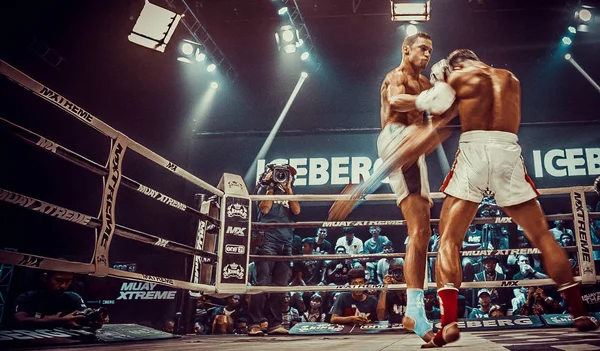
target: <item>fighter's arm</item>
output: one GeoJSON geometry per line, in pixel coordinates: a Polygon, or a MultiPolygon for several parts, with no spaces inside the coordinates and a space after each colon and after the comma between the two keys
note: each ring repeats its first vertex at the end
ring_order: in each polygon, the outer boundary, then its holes
{"type": "Polygon", "coordinates": [[[406,94],[405,84],[407,83],[407,78],[405,74],[401,72],[391,72],[382,86],[383,90],[381,94],[385,94],[388,103],[391,109],[397,112],[407,112],[416,110],[415,102],[417,97],[417,95],[406,94]]]}

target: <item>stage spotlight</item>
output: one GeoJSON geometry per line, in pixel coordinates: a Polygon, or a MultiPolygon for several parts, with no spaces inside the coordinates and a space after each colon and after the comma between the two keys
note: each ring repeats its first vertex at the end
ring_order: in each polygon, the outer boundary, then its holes
{"type": "Polygon", "coordinates": [[[392,21],[428,21],[430,18],[431,7],[430,0],[390,0],[391,8],[392,21]]]}
{"type": "Polygon", "coordinates": [[[210,87],[215,90],[217,90],[219,88],[219,84],[218,83],[213,81],[212,83],[211,81],[210,87]]]}
{"type": "Polygon", "coordinates": [[[409,36],[416,34],[418,31],[417,27],[415,25],[411,24],[406,27],[406,35],[409,36]]]}
{"type": "Polygon", "coordinates": [[[191,55],[194,51],[194,47],[188,42],[184,42],[181,47],[181,50],[184,55],[191,55]]]}
{"type": "Polygon", "coordinates": [[[290,28],[288,29],[283,30],[282,35],[282,40],[289,43],[290,42],[294,41],[294,34],[292,30],[291,31],[291,26],[285,26],[290,28]]]}
{"type": "Polygon", "coordinates": [[[568,29],[569,32],[574,34],[575,33],[577,32],[576,28],[572,26],[569,26],[568,29]]]}
{"type": "Polygon", "coordinates": [[[571,54],[567,53],[564,57],[566,60],[570,60],[571,58],[571,54]]]}
{"type": "Polygon", "coordinates": [[[128,37],[129,41],[160,52],[164,52],[166,47],[170,40],[182,16],[164,8],[152,4],[146,0],[144,6],[135,24],[131,33],[128,37]]]}
{"type": "Polygon", "coordinates": [[[301,72],[301,77],[303,78],[307,78],[308,77],[308,73],[306,72],[301,72]]]}
{"type": "Polygon", "coordinates": [[[307,52],[305,52],[301,54],[301,59],[304,61],[308,60],[310,54],[307,52]]]}
{"type": "Polygon", "coordinates": [[[188,40],[184,40],[180,47],[180,52],[181,56],[177,60],[182,62],[189,63],[193,63],[194,61],[199,62],[204,59],[200,57],[205,55],[201,53],[201,45],[193,41],[188,40]]]}
{"type": "Polygon", "coordinates": [[[199,52],[199,50],[196,54],[195,58],[197,62],[201,62],[205,60],[206,59],[206,55],[202,53],[199,52]]]}
{"type": "Polygon", "coordinates": [[[589,9],[583,8],[578,13],[578,18],[584,22],[589,22],[592,18],[592,14],[589,9]]]}
{"type": "Polygon", "coordinates": [[[291,54],[295,52],[296,52],[296,45],[294,44],[287,44],[286,46],[285,44],[284,50],[286,53],[291,54]]]}
{"type": "Polygon", "coordinates": [[[569,45],[573,42],[572,41],[569,37],[564,37],[563,36],[562,41],[565,45],[569,45]]]}
{"type": "Polygon", "coordinates": [[[207,66],[207,71],[210,72],[211,72],[215,71],[216,67],[216,65],[215,64],[211,64],[207,66]]]}
{"type": "Polygon", "coordinates": [[[276,41],[279,49],[289,54],[296,52],[296,48],[303,44],[303,40],[299,39],[299,35],[298,31],[293,26],[289,25],[285,25],[279,28],[279,32],[275,34],[276,41]]]}
{"type": "Polygon", "coordinates": [[[279,15],[283,15],[288,12],[288,8],[286,7],[281,7],[283,8],[279,9],[278,13],[279,15]]]}

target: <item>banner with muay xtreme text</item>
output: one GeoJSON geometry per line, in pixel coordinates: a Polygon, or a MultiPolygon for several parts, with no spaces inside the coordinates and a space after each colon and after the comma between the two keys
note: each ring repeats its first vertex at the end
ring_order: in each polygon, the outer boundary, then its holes
{"type": "MultiPolygon", "coordinates": [[[[224,172],[238,174],[244,177],[254,163],[254,169],[245,180],[250,191],[255,187],[257,177],[264,169],[264,165],[273,162],[290,164],[297,169],[295,184],[297,194],[338,193],[346,184],[359,182],[361,177],[367,178],[381,162],[377,157],[376,144],[378,132],[279,133],[264,157],[254,161],[268,135],[198,135],[193,138],[190,150],[190,171],[210,183],[216,183],[224,172]],[[210,154],[204,150],[214,150],[210,154]]],[[[564,125],[522,126],[518,135],[525,164],[529,174],[538,188],[546,188],[583,185],[591,185],[600,172],[600,123],[591,123],[587,125],[564,125]]],[[[457,127],[453,133],[443,144],[443,152],[434,151],[427,159],[430,182],[432,192],[437,192],[445,176],[444,167],[452,164],[458,145],[459,131],[457,127]]],[[[392,192],[387,184],[380,187],[380,192],[392,192]]]]}

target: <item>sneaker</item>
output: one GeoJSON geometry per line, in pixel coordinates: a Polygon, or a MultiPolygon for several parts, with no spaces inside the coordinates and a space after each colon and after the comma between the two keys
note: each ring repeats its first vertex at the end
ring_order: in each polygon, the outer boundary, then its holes
{"type": "Polygon", "coordinates": [[[264,334],[259,325],[254,325],[249,329],[248,334],[250,336],[263,336],[264,334]]]}
{"type": "Polygon", "coordinates": [[[289,333],[290,332],[281,325],[279,325],[269,330],[268,333],[270,335],[288,335],[289,333]]]}

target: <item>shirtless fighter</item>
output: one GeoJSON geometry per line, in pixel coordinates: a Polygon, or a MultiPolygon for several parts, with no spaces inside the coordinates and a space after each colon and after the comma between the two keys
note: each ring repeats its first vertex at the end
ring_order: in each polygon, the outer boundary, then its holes
{"type": "MultiPolygon", "coordinates": [[[[405,328],[414,332],[427,342],[433,337],[432,326],[427,320],[424,309],[423,287],[425,276],[426,255],[431,234],[430,225],[430,209],[432,202],[429,196],[429,184],[425,159],[425,155],[421,154],[413,165],[405,168],[392,168],[389,175],[390,185],[397,198],[397,203],[406,221],[409,238],[405,266],[405,274],[407,286],[407,308],[403,321],[405,328]]],[[[400,66],[387,74],[381,87],[381,111],[380,115],[382,130],[377,140],[378,154],[385,160],[409,127],[427,124],[423,112],[432,108],[428,101],[423,104],[423,100],[427,93],[421,94],[432,86],[428,79],[420,74],[428,64],[432,50],[432,41],[427,33],[419,33],[405,38],[402,47],[402,61],[400,66]]],[[[453,101],[453,96],[449,93],[448,107],[453,101]]],[[[444,90],[441,86],[436,89],[444,90]]]]}
{"type": "Polygon", "coordinates": [[[449,55],[444,74],[435,76],[432,68],[432,81],[445,80],[455,90],[462,131],[455,161],[441,188],[446,195],[440,218],[440,240],[436,272],[439,299],[442,313],[441,320],[442,327],[431,341],[422,347],[437,347],[458,340],[459,334],[457,323],[457,294],[462,281],[462,272],[459,252],[467,229],[474,217],[485,192],[493,192],[498,205],[523,229],[530,242],[541,251],[548,274],[555,282],[567,302],[576,327],[582,331],[596,329],[598,324],[595,318],[588,316],[583,304],[578,283],[574,282],[571,268],[566,253],[558,244],[549,230],[546,219],[536,198],[539,194],[525,170],[517,135],[520,123],[520,107],[521,93],[519,81],[512,73],[506,70],[493,68],[481,62],[471,50],[455,50],[449,55]],[[546,260],[551,257],[552,265],[546,260]]]}

